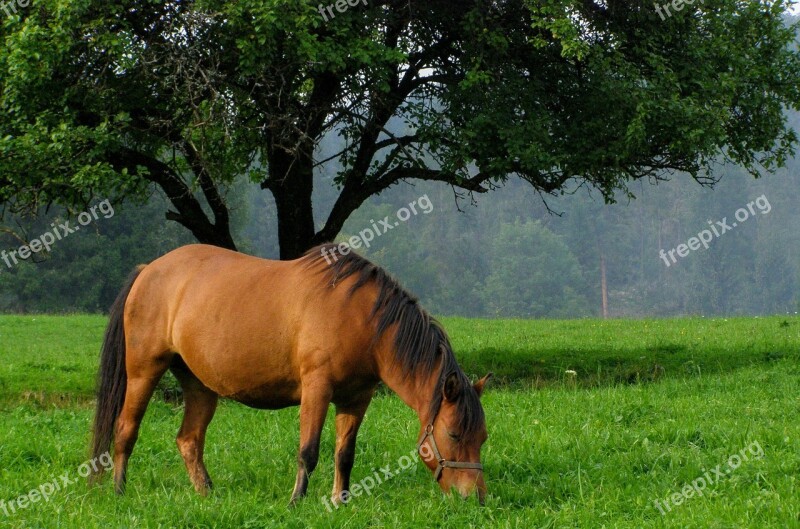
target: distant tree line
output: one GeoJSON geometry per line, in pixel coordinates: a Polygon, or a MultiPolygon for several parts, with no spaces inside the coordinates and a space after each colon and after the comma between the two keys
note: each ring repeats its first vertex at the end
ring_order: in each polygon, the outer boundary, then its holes
{"type": "MultiPolygon", "coordinates": [[[[434,314],[482,317],[561,318],[602,316],[602,262],[605,266],[608,316],[645,316],[769,314],[798,311],[800,297],[800,161],[790,160],[787,170],[756,180],[737,167],[725,167],[715,190],[704,189],[683,174],[654,188],[645,183],[632,189],[637,199],[610,205],[583,189],[547,201],[551,214],[538,195],[522,183],[509,181],[505,187],[481,197],[476,206],[444,184],[407,185],[395,187],[364,204],[348,221],[336,240],[342,242],[426,193],[434,208],[430,214],[414,216],[358,251],[386,267],[434,314]],[[673,248],[717,220],[732,219],[735,211],[763,194],[772,206],[768,214],[760,213],[669,267],[659,257],[659,250],[673,248]]],[[[195,239],[177,225],[163,222],[164,199],[156,193],[147,203],[118,208],[114,218],[97,220],[82,231],[54,244],[49,254],[42,252],[11,269],[0,260],[0,310],[8,312],[103,312],[110,306],[126,274],[135,266],[195,239]]],[[[242,251],[274,259],[279,255],[273,200],[249,187],[240,185],[229,193],[233,226],[242,251]]],[[[0,227],[0,250],[14,249],[21,244],[17,237],[35,238],[67,213],[54,209],[35,220],[14,217],[0,227]]],[[[329,175],[321,174],[314,199],[321,212],[332,206],[336,195],[329,175]]]]}

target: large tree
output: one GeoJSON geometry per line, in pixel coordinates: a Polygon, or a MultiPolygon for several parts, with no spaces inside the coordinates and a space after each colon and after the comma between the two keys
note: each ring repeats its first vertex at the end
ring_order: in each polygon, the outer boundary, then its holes
{"type": "Polygon", "coordinates": [[[28,7],[9,2],[0,25],[0,200],[16,212],[57,203],[76,208],[98,195],[118,201],[140,197],[158,186],[172,204],[165,217],[186,226],[199,241],[235,249],[225,192],[236,178],[250,178],[275,197],[281,256],[288,259],[336,235],[349,215],[370,196],[407,179],[445,181],[464,193],[484,192],[511,176],[522,178],[544,195],[585,183],[599,189],[609,200],[635,178],[661,179],[673,171],[685,171],[702,182],[714,181],[713,166],[724,156],[755,174],[779,166],[792,151],[796,136],[786,125],[782,110],[800,105],[795,28],[785,25],[783,2],[711,0],[657,10],[651,0],[427,0],[355,0],[324,3],[295,0],[175,1],[32,0],[28,7]],[[315,171],[328,162],[337,165],[338,198],[323,223],[315,226],[312,196],[315,171]],[[325,135],[340,135],[340,151],[324,157],[317,146],[325,135]]]}

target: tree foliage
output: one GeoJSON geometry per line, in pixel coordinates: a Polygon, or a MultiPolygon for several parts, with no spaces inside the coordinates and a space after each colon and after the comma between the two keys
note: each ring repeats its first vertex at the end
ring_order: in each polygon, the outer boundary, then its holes
{"type": "Polygon", "coordinates": [[[659,178],[678,169],[702,181],[714,181],[713,163],[721,154],[753,173],[783,164],[796,136],[786,128],[782,110],[800,103],[794,29],[783,24],[784,2],[707,0],[662,19],[649,0],[473,0],[469,2],[372,0],[327,20],[318,12],[319,2],[288,0],[218,0],[158,1],[38,0],[0,22],[0,199],[14,211],[30,211],[55,203],[74,208],[99,195],[119,201],[141,197],[158,185],[171,202],[166,217],[186,227],[199,241],[235,248],[227,192],[236,179],[247,178],[272,194],[275,201],[281,257],[293,258],[314,244],[335,238],[348,218],[366,199],[408,179],[445,182],[466,193],[484,192],[515,175],[541,193],[557,193],[574,183],[595,187],[610,201],[634,179],[659,178]],[[312,199],[315,170],[335,162],[337,199],[316,223],[312,199]],[[319,142],[329,135],[339,135],[342,148],[329,161],[319,155],[319,142]]]}

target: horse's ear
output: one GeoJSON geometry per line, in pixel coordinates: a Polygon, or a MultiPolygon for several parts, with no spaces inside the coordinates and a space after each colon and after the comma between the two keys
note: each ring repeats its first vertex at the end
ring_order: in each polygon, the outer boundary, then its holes
{"type": "Polygon", "coordinates": [[[479,398],[482,395],[485,385],[489,379],[493,377],[493,373],[489,372],[489,373],[479,380],[475,382],[473,386],[479,398]]]}
{"type": "Polygon", "coordinates": [[[443,387],[443,395],[446,400],[452,402],[456,401],[461,393],[462,387],[461,377],[455,372],[451,372],[445,380],[443,387]]]}

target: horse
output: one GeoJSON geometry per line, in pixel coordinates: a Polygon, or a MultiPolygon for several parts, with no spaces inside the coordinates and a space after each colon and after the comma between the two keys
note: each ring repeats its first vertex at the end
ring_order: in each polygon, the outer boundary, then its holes
{"type": "MultiPolygon", "coordinates": [[[[330,403],[335,404],[335,466],[332,500],[339,504],[348,497],[358,431],[378,384],[382,382],[417,413],[420,423],[417,451],[446,495],[454,489],[464,497],[476,495],[482,505],[487,492],[479,452],[488,436],[480,397],[491,373],[472,384],[458,364],[445,330],[385,270],[344,246],[329,243],[313,248],[297,260],[281,261],[263,259],[208,245],[197,244],[180,247],[133,271],[112,306],[101,349],[91,451],[96,457],[109,451],[113,442],[115,492],[124,494],[128,465],[146,409],[160,378],[170,369],[182,387],[185,410],[176,441],[194,488],[204,496],[213,486],[203,459],[205,436],[221,396],[261,410],[300,405],[300,433],[296,479],[289,505],[306,495],[310,475],[318,463],[321,433],[330,403]]],[[[98,480],[103,468],[90,477],[98,480]]]]}

